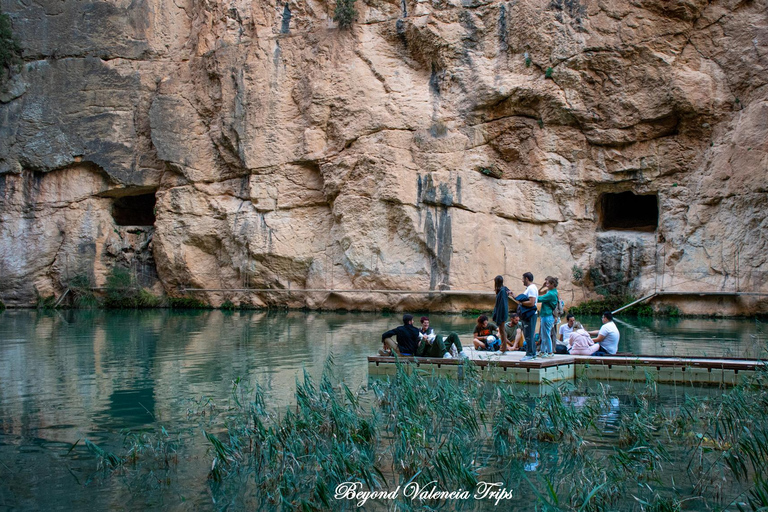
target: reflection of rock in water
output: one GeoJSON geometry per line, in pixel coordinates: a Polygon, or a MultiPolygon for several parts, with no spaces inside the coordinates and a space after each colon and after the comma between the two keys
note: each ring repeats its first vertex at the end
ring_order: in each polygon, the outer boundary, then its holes
{"type": "Polygon", "coordinates": [[[153,387],[142,388],[117,390],[111,394],[106,408],[98,421],[103,428],[129,429],[155,423],[155,399],[153,387]]]}
{"type": "Polygon", "coordinates": [[[538,451],[534,450],[526,450],[526,460],[524,464],[524,471],[529,472],[533,472],[537,470],[540,464],[538,451]]]}

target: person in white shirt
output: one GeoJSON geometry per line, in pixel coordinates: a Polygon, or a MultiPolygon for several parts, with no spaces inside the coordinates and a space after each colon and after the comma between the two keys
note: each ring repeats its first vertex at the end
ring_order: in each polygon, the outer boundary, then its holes
{"type": "Polygon", "coordinates": [[[597,356],[604,355],[615,355],[618,350],[618,345],[620,338],[620,334],[617,327],[613,321],[613,314],[609,311],[604,311],[602,318],[603,325],[599,331],[592,331],[588,333],[592,336],[597,336],[592,340],[600,345],[600,350],[593,354],[597,356]]]}
{"type": "Polygon", "coordinates": [[[559,327],[558,341],[556,349],[556,353],[561,354],[567,354],[570,336],[574,329],[575,319],[574,315],[571,313],[566,314],[566,322],[559,327]]]}

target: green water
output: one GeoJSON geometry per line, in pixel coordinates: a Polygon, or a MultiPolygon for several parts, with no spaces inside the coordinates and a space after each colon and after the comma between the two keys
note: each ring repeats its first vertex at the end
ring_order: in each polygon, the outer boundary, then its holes
{"type": "MultiPolygon", "coordinates": [[[[188,510],[222,508],[207,477],[211,459],[200,429],[200,398],[207,397],[217,404],[230,398],[233,380],[238,378],[263,387],[269,407],[282,408],[292,404],[297,379],[303,370],[318,378],[329,355],[334,356],[338,373],[353,390],[367,384],[367,357],[379,347],[380,333],[399,324],[399,315],[302,312],[140,311],[118,312],[92,311],[8,311],[0,313],[0,510],[75,509],[135,509],[154,508],[188,510]],[[177,466],[170,479],[153,474],[131,479],[118,475],[107,477],[96,469],[97,457],[83,445],[86,438],[111,451],[121,452],[125,433],[156,432],[165,428],[169,439],[178,440],[177,466]]],[[[739,357],[759,357],[765,345],[765,333],[759,321],[682,319],[678,320],[636,320],[619,326],[622,336],[619,350],[639,353],[739,357]]],[[[474,325],[474,318],[431,314],[431,321],[438,331],[458,331],[466,339],[474,325]]],[[[684,398],[680,388],[664,388],[663,399],[673,407],[684,398]]],[[[589,329],[599,327],[599,318],[582,318],[589,329]]]]}

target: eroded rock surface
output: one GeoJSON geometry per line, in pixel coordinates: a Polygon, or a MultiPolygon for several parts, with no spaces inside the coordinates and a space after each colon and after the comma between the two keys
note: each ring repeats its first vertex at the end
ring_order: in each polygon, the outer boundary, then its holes
{"type": "MultiPolygon", "coordinates": [[[[176,296],[188,287],[217,290],[195,293],[206,301],[317,307],[458,309],[491,301],[490,295],[248,292],[246,288],[336,290],[491,291],[493,276],[504,274],[516,290],[521,272],[559,276],[566,301],[579,302],[585,289],[573,274],[592,275],[604,282],[621,281],[636,295],[658,290],[766,292],[768,245],[768,4],[765,0],[704,2],[697,0],[570,1],[357,0],[359,18],[350,31],[339,31],[332,20],[333,2],[315,0],[211,2],[207,0],[80,2],[39,1],[29,6],[0,0],[25,48],[25,65],[0,94],[0,295],[8,304],[30,304],[39,296],[63,293],[73,276],[84,275],[100,286],[113,265],[140,266],[150,285],[176,296]],[[658,227],[604,231],[605,217],[628,213],[602,209],[601,194],[627,192],[658,197],[658,227]],[[113,211],[118,198],[155,194],[154,226],[119,226],[113,211]]],[[[768,302],[752,296],[715,304],[690,303],[687,312],[753,312],[768,309],[768,302]]]]}

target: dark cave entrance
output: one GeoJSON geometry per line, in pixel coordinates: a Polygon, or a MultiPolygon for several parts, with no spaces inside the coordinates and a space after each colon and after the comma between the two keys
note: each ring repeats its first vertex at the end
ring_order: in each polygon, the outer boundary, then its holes
{"type": "Polygon", "coordinates": [[[623,192],[621,193],[604,193],[600,195],[597,206],[600,229],[605,230],[626,230],[652,232],[657,229],[659,216],[658,196],[654,194],[644,195],[637,195],[632,192],[623,192]]]}
{"type": "Polygon", "coordinates": [[[155,210],[156,198],[154,193],[149,193],[140,195],[117,197],[114,201],[112,207],[112,215],[116,224],[122,226],[153,226],[155,222],[155,210]]]}

